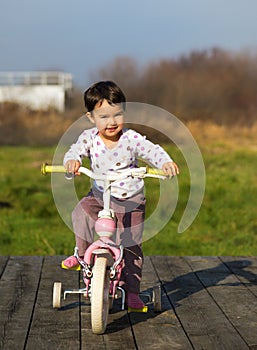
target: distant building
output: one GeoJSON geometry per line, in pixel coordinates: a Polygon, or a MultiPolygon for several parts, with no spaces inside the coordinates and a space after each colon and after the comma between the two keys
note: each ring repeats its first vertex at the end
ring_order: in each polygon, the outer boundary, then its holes
{"type": "Polygon", "coordinates": [[[66,97],[72,89],[72,75],[67,73],[52,71],[54,72],[0,72],[0,103],[5,102],[13,102],[28,106],[34,110],[46,110],[50,108],[53,108],[61,112],[65,110],[65,103],[66,97]]]}

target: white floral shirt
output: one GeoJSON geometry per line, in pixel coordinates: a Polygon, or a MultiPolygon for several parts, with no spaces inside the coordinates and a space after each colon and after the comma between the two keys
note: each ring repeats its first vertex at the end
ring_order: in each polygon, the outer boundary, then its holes
{"type": "MultiPolygon", "coordinates": [[[[94,127],[86,130],[80,135],[76,143],[73,144],[65,155],[64,160],[64,165],[69,160],[77,160],[82,163],[82,158],[87,157],[90,159],[92,171],[99,174],[106,174],[112,171],[122,171],[123,169],[136,168],[138,159],[142,159],[160,170],[165,162],[171,162],[172,160],[165,150],[160,146],[151,142],[139,133],[131,129],[123,129],[123,132],[115,148],[110,149],[105,145],[98,132],[98,129],[94,127]]],[[[127,179],[112,182],[111,187],[111,195],[119,199],[131,197],[143,189],[144,183],[142,179],[132,178],[125,178],[127,179]]],[[[95,181],[94,184],[98,190],[103,191],[103,181],[95,181]]]]}

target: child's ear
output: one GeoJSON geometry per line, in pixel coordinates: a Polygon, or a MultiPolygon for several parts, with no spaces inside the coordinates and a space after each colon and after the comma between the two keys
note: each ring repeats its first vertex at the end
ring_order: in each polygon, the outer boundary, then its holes
{"type": "Polygon", "coordinates": [[[94,124],[95,124],[95,119],[92,114],[91,112],[87,112],[86,115],[90,122],[94,124]]]}

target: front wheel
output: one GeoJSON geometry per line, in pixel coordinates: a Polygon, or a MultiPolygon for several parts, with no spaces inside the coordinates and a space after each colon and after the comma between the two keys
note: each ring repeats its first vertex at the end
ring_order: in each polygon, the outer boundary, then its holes
{"type": "Polygon", "coordinates": [[[109,309],[109,294],[110,282],[109,275],[107,269],[107,259],[104,257],[98,257],[95,262],[93,269],[93,275],[91,283],[91,319],[92,329],[93,333],[98,334],[104,334],[107,324],[109,309]]]}

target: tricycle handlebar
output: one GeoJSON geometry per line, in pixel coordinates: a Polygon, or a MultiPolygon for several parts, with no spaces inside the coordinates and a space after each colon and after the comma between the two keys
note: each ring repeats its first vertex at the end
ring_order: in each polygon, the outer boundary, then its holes
{"type": "MultiPolygon", "coordinates": [[[[106,180],[113,181],[125,178],[130,176],[133,177],[143,178],[147,177],[151,177],[163,179],[167,177],[161,169],[147,167],[143,167],[128,169],[119,172],[111,172],[106,175],[98,174],[94,173],[86,167],[81,166],[78,170],[78,172],[82,173],[95,180],[106,180]]],[[[62,165],[49,165],[45,162],[41,167],[41,174],[46,175],[49,173],[67,173],[66,168],[62,165]]]]}

